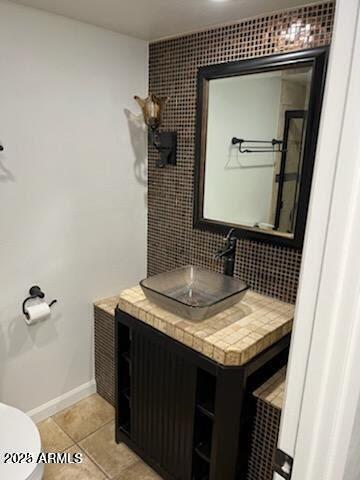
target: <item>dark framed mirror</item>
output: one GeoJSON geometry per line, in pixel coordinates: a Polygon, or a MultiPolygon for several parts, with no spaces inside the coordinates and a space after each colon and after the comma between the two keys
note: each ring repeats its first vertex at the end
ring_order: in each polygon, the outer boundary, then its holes
{"type": "Polygon", "coordinates": [[[303,243],[313,172],[325,79],[328,53],[327,47],[202,67],[198,70],[198,82],[194,194],[194,227],[225,234],[230,228],[235,228],[237,236],[269,242],[301,249],[303,243]]]}

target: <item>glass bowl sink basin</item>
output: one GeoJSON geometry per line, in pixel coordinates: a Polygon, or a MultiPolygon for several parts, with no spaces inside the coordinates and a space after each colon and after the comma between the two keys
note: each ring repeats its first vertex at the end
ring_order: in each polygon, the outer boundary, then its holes
{"type": "Polygon", "coordinates": [[[175,270],[159,274],[145,279],[139,283],[146,297],[155,304],[181,317],[194,321],[200,321],[210,317],[232,306],[242,300],[248,288],[245,283],[232,277],[210,271],[194,266],[187,266],[175,270]]]}

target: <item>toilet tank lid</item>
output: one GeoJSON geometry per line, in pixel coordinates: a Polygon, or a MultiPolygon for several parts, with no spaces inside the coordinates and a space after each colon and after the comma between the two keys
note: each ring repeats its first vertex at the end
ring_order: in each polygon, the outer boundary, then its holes
{"type": "Polygon", "coordinates": [[[37,466],[36,461],[41,450],[41,443],[39,431],[31,418],[21,411],[13,407],[0,403],[0,453],[1,457],[0,462],[0,478],[6,478],[14,480],[25,480],[31,475],[37,466]],[[29,453],[34,461],[31,463],[13,463],[11,462],[4,464],[4,454],[7,453],[29,453]]]}

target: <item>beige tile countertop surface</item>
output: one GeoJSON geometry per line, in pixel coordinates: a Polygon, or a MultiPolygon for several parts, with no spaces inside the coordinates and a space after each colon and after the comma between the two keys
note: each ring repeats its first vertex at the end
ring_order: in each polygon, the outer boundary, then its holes
{"type": "Polygon", "coordinates": [[[258,398],[281,410],[282,408],[284,396],[286,376],[286,367],[284,367],[275,374],[265,383],[256,390],[253,395],[258,398]]]}
{"type": "Polygon", "coordinates": [[[223,365],[230,366],[240,366],[246,363],[267,348],[279,340],[291,331],[294,312],[294,306],[254,292],[248,291],[242,301],[230,308],[206,320],[196,323],[182,318],[166,311],[147,300],[139,285],[135,287],[124,291],[120,295],[95,302],[95,306],[113,315],[116,304],[122,310],[185,345],[201,353],[205,356],[223,365]]]}

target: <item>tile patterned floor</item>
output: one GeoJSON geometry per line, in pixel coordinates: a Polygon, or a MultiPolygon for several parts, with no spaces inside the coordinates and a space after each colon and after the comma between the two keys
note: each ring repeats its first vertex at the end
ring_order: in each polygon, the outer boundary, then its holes
{"type": "Polygon", "coordinates": [[[99,396],[95,394],[81,401],[69,408],[49,418],[38,424],[42,441],[43,451],[52,452],[64,452],[73,454],[79,452],[83,453],[83,462],[79,464],[46,464],[44,480],[162,480],[159,476],[151,469],[134,453],[123,444],[116,444],[114,438],[114,408],[99,396]]]}

